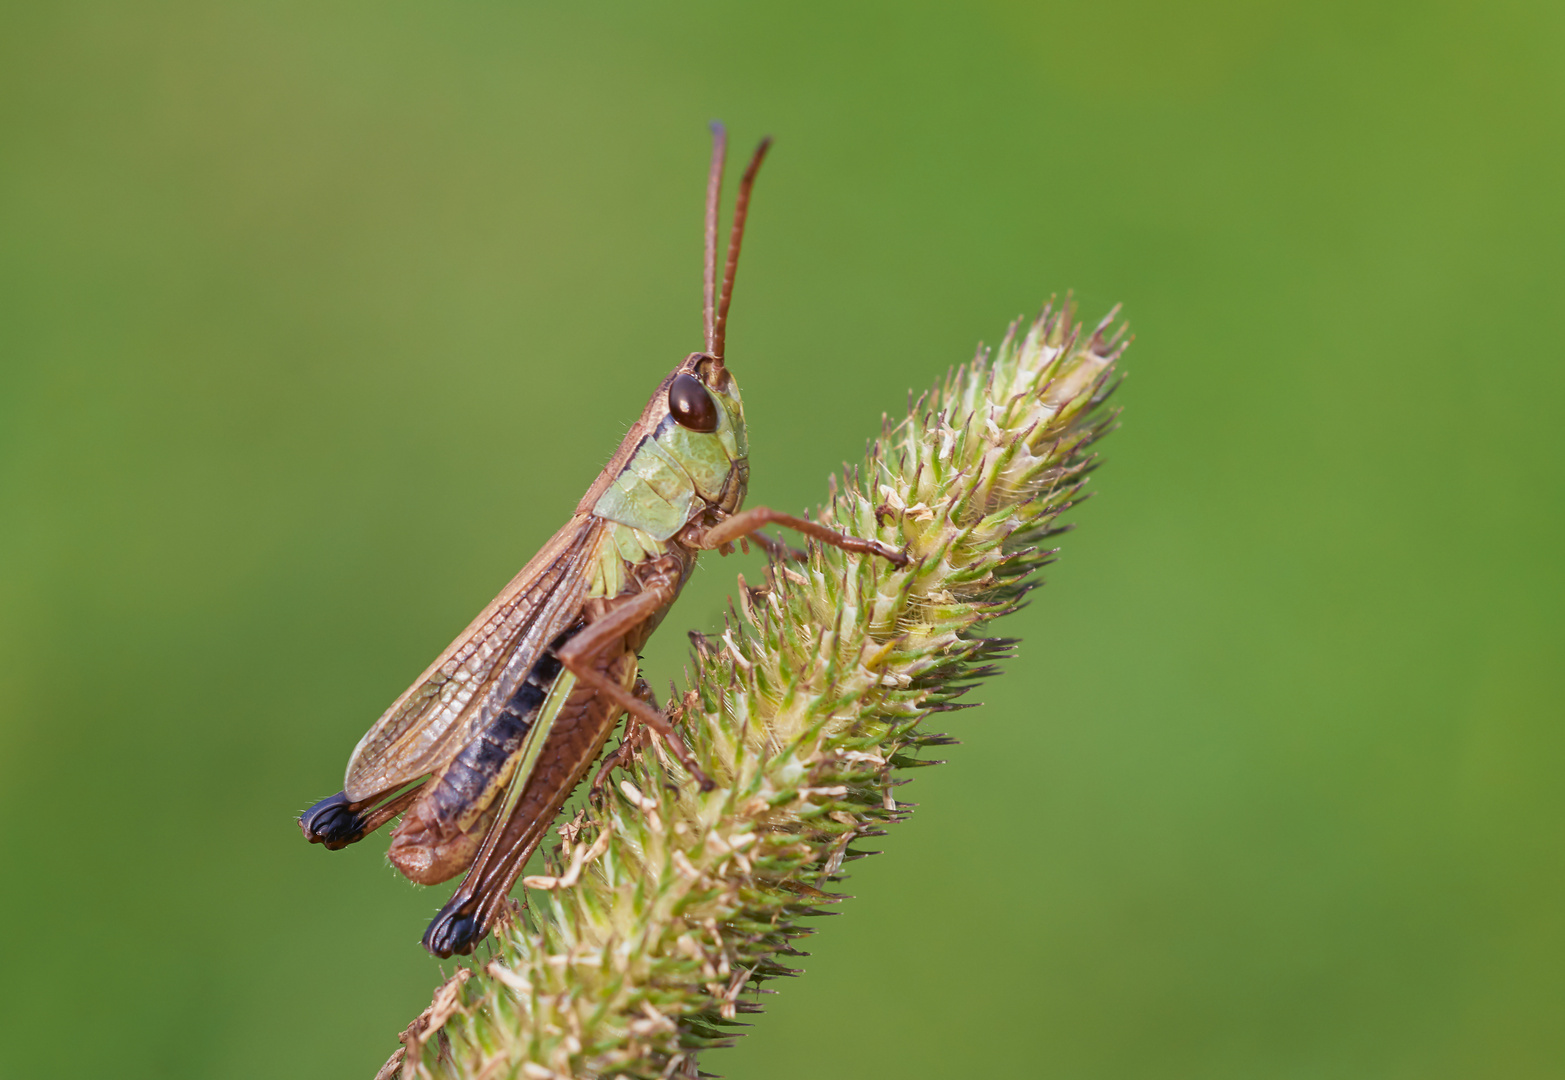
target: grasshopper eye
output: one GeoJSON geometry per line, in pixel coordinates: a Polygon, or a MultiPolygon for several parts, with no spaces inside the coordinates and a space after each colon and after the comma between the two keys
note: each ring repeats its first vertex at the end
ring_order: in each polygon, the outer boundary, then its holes
{"type": "Polygon", "coordinates": [[[695,432],[710,433],[717,429],[719,420],[717,407],[700,381],[690,374],[681,374],[674,379],[668,393],[669,412],[680,425],[695,432]]]}

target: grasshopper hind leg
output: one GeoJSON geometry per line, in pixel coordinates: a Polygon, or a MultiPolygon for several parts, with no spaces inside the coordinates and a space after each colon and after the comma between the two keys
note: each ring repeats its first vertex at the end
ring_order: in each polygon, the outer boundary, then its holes
{"type": "Polygon", "coordinates": [[[298,817],[299,828],[309,842],[321,844],[329,850],[337,850],[362,838],[365,833],[361,826],[362,815],[347,798],[345,792],[340,792],[319,801],[298,817]]]}
{"type": "Polygon", "coordinates": [[[422,782],[395,797],[375,805],[384,795],[357,802],[350,801],[343,791],[319,801],[299,816],[298,823],[302,833],[309,842],[323,845],[329,850],[339,850],[362,839],[405,810],[424,789],[422,782]]]}
{"type": "Polygon", "coordinates": [[[480,939],[489,931],[481,920],[476,898],[459,903],[462,898],[459,894],[447,903],[429,924],[422,938],[423,945],[431,954],[446,959],[454,954],[470,954],[480,939]]]}

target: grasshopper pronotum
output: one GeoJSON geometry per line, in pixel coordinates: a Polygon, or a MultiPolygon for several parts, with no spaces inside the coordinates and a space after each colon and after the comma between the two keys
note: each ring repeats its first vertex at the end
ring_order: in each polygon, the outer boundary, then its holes
{"type": "Polygon", "coordinates": [[[599,755],[622,712],[657,735],[704,790],[713,786],[638,676],[637,653],[664,617],[704,550],[729,551],[731,543],[752,536],[774,553],[782,546],[756,532],[768,523],[788,526],[822,542],[906,565],[906,555],[877,541],[848,536],[808,520],[760,507],[741,511],[748,480],[747,438],[739,390],[724,361],[725,329],[750,194],[770,140],[762,140],[742,177],[718,292],[718,208],[727,139],[722,126],[714,123],[705,217],[704,350],[691,354],[666,376],[571,518],[361,739],[348,764],[344,789],[307,810],[298,821],[307,839],[335,850],[357,841],[400,814],[388,857],[409,879],[428,885],[468,872],[424,934],[423,945],[438,957],[469,951],[489,930],[527,859],[567,798],[599,755]]]}

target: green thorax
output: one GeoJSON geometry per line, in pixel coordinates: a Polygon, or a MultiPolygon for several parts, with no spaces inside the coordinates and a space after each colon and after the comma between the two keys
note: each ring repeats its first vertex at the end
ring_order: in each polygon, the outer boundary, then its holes
{"type": "Polygon", "coordinates": [[[718,407],[719,426],[710,433],[690,431],[665,414],[650,433],[643,438],[615,479],[592,506],[592,513],[615,524],[606,532],[613,544],[604,544],[590,593],[614,596],[618,591],[612,578],[623,578],[620,569],[606,565],[616,558],[631,565],[666,552],[665,542],[711,505],[733,512],[742,505],[747,477],[747,438],[739,390],[730,376],[726,392],[708,391],[718,407]]]}

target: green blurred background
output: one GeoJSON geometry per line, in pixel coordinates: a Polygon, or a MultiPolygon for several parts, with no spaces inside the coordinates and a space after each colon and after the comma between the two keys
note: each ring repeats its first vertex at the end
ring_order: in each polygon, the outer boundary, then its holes
{"type": "MultiPolygon", "coordinates": [[[[386,2],[8,5],[0,48],[0,665],[0,1075],[369,1078],[438,977],[417,938],[448,889],[414,889],[385,865],[383,839],[336,855],[303,844],[292,816],[339,785],[345,757],[366,726],[561,522],[665,370],[699,341],[700,209],[709,117],[726,118],[741,152],[767,131],[778,143],[760,182],[729,343],[752,423],[754,501],[809,506],[887,411],[1053,292],[1074,288],[1091,320],[1122,300],[1135,331],[1124,421],[1046,590],[1002,631],[1025,638],[1019,660],[950,726],[965,743],[909,790],[924,809],[855,872],[845,916],[822,923],[805,979],[784,984],[748,1039],[703,1064],[730,1077],[1026,1075],[1073,1078],[1555,1077],[1565,1075],[1561,604],[1565,12],[1558,4],[1164,3],[657,5],[386,2]]],[[[678,673],[686,628],[709,626],[749,560],[706,565],[647,657],[656,685],[678,673]]]]}

